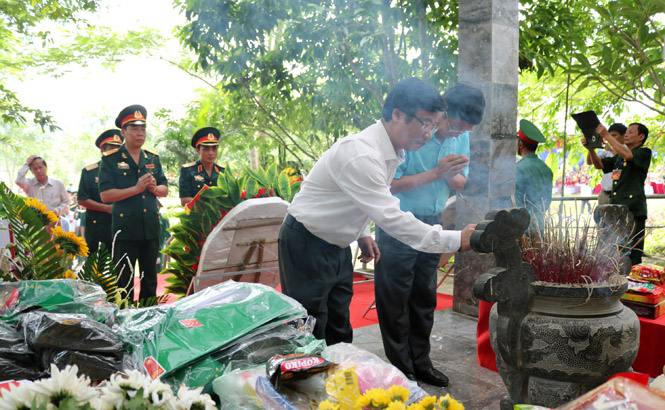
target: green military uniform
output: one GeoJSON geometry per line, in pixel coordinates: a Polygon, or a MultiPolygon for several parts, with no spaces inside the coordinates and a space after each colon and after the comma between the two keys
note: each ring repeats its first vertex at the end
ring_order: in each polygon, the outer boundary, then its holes
{"type": "MultiPolygon", "coordinates": [[[[130,300],[133,299],[132,271],[138,259],[141,276],[140,299],[156,296],[157,279],[156,274],[156,261],[159,255],[159,238],[160,230],[158,202],[157,197],[147,189],[141,193],[114,203],[112,217],[112,230],[116,238],[114,257],[119,275],[117,284],[128,289],[130,300]]],[[[107,190],[133,188],[137,183],[139,178],[147,173],[151,173],[155,179],[157,186],[167,185],[167,180],[163,172],[158,154],[141,148],[138,165],[133,159],[123,144],[119,149],[105,153],[100,165],[99,176],[99,189],[101,193],[107,190]]],[[[144,107],[137,105],[125,108],[116,119],[116,126],[122,128],[129,122],[139,125],[145,124],[146,111],[144,107]]]]}
{"type": "MultiPolygon", "coordinates": [[[[529,230],[531,232],[535,232],[535,227],[534,216],[537,222],[539,230],[543,229],[545,222],[544,217],[550,207],[552,195],[553,178],[553,174],[550,168],[534,154],[527,154],[516,164],[516,176],[515,201],[517,206],[526,208],[530,213],[532,217],[529,230]]],[[[533,124],[527,120],[521,120],[518,134],[518,138],[529,144],[537,146],[538,143],[545,142],[545,138],[538,128],[533,124]]]]}
{"type": "MultiPolygon", "coordinates": [[[[89,209],[81,215],[81,222],[85,228],[84,236],[91,253],[98,249],[99,243],[103,243],[108,251],[111,252],[112,242],[112,217],[110,213],[89,209]]],[[[102,203],[98,186],[99,177],[98,177],[100,161],[82,168],[78,191],[78,200],[85,200],[90,199],[97,202],[102,203]]],[[[104,145],[119,147],[124,141],[119,129],[111,129],[105,131],[99,135],[95,142],[96,146],[101,149],[104,145]]]]}
{"type": "MultiPolygon", "coordinates": [[[[189,163],[184,165],[180,168],[180,182],[178,190],[181,198],[194,198],[205,185],[210,186],[217,184],[217,177],[223,172],[225,168],[213,163],[212,170],[209,175],[202,163],[200,158],[198,161],[189,163]]],[[[215,158],[217,157],[217,149],[221,134],[217,128],[213,127],[204,127],[197,130],[192,137],[191,145],[203,159],[204,152],[200,149],[210,149],[214,148],[215,158]]],[[[209,156],[206,160],[213,160],[209,156]]]]}
{"type": "MultiPolygon", "coordinates": [[[[84,236],[91,253],[98,249],[99,243],[103,243],[106,249],[110,252],[112,243],[112,217],[109,213],[88,209],[86,211],[84,236]]],[[[102,203],[98,186],[98,176],[100,162],[88,165],[82,169],[78,190],[78,196],[79,200],[91,199],[98,202],[102,203]]]]}
{"type": "Polygon", "coordinates": [[[213,165],[212,172],[209,177],[200,160],[199,161],[187,163],[181,167],[179,181],[179,197],[182,198],[193,197],[202,189],[204,185],[211,186],[216,185],[217,181],[218,175],[224,172],[224,168],[216,164],[213,165]]]}
{"type": "Polygon", "coordinates": [[[610,196],[610,204],[622,204],[627,206],[635,219],[635,227],[631,236],[630,247],[634,247],[630,255],[632,265],[641,264],[644,244],[644,231],[647,214],[647,205],[644,186],[651,160],[652,151],[648,148],[641,145],[631,150],[634,159],[628,162],[618,155],[610,158],[601,158],[604,173],[612,172],[612,192],[610,196]]]}

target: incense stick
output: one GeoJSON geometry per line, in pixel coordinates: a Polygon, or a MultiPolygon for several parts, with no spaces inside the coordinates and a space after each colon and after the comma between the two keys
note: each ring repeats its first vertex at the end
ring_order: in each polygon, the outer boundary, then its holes
{"type": "Polygon", "coordinates": [[[461,193],[458,193],[460,197],[473,212],[480,222],[481,221],[484,219],[480,217],[480,216],[466,199],[461,193]]]}

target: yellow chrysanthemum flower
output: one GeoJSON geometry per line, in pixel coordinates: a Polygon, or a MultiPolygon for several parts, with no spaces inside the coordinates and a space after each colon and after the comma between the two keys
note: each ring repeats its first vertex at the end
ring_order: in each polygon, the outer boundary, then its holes
{"type": "Polygon", "coordinates": [[[398,385],[394,385],[386,390],[387,395],[389,396],[391,400],[398,400],[402,402],[406,402],[411,392],[406,388],[402,386],[398,385]]]}
{"type": "Polygon", "coordinates": [[[58,278],[65,279],[76,279],[77,277],[73,272],[73,271],[68,269],[64,274],[58,276],[58,278]]]}
{"type": "Polygon", "coordinates": [[[386,391],[380,388],[375,388],[366,391],[356,402],[354,409],[361,409],[365,407],[372,409],[379,408],[385,408],[391,401],[386,391]]]}
{"type": "Polygon", "coordinates": [[[328,400],[324,400],[323,402],[319,403],[318,410],[339,410],[340,406],[337,404],[335,404],[328,400]]]}
{"type": "Polygon", "coordinates": [[[56,245],[69,256],[78,256],[87,257],[89,252],[87,244],[81,237],[77,237],[73,232],[64,232],[60,226],[57,226],[53,232],[53,237],[56,245]]]}
{"type": "Polygon", "coordinates": [[[297,174],[297,172],[294,168],[290,167],[289,167],[282,169],[282,172],[288,176],[292,176],[297,174]]]}
{"type": "Polygon", "coordinates": [[[409,405],[407,408],[407,410],[425,410],[423,406],[418,403],[416,403],[409,405]]]}
{"type": "Polygon", "coordinates": [[[435,410],[435,406],[438,404],[437,397],[435,396],[426,396],[426,397],[419,401],[419,403],[422,407],[425,410],[435,410]]]}
{"type": "Polygon", "coordinates": [[[392,401],[386,408],[386,410],[406,410],[406,407],[404,403],[400,401],[392,401]]]}
{"type": "Polygon", "coordinates": [[[25,198],[24,201],[25,205],[29,207],[33,210],[44,225],[49,225],[57,222],[58,218],[56,214],[51,211],[47,211],[47,207],[36,198],[25,198]]]}
{"type": "Polygon", "coordinates": [[[464,406],[459,402],[450,396],[450,394],[447,394],[447,395],[441,398],[439,404],[442,410],[464,410],[464,406]]]}

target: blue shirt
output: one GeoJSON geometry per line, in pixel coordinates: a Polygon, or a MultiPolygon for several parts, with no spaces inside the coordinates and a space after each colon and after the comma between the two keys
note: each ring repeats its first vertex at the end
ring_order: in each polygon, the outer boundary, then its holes
{"type": "MultiPolygon", "coordinates": [[[[432,137],[427,144],[417,151],[407,151],[405,161],[398,167],[394,178],[399,179],[405,175],[414,175],[427,171],[436,167],[440,159],[451,154],[465,155],[468,159],[470,157],[469,134],[466,132],[455,138],[447,138],[440,142],[436,137],[432,137]]],[[[415,190],[394,194],[400,201],[400,208],[404,211],[408,211],[416,215],[430,216],[442,213],[448,199],[453,192],[444,178],[415,190]]],[[[463,171],[464,177],[468,176],[468,166],[463,171]]]]}

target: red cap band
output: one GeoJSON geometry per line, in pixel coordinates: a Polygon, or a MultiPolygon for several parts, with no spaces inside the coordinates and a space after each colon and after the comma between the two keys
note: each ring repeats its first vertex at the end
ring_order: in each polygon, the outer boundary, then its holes
{"type": "Polygon", "coordinates": [[[135,121],[145,121],[145,118],[141,112],[137,110],[132,114],[129,115],[122,119],[120,128],[123,128],[125,124],[135,121]]]}
{"type": "Polygon", "coordinates": [[[538,145],[538,142],[534,141],[530,139],[520,130],[518,130],[518,138],[519,138],[525,142],[526,142],[533,145],[538,145]]]}
{"type": "Polygon", "coordinates": [[[196,143],[196,147],[197,149],[199,145],[203,143],[217,143],[219,142],[217,138],[214,134],[210,133],[209,134],[198,139],[196,143]]]}

